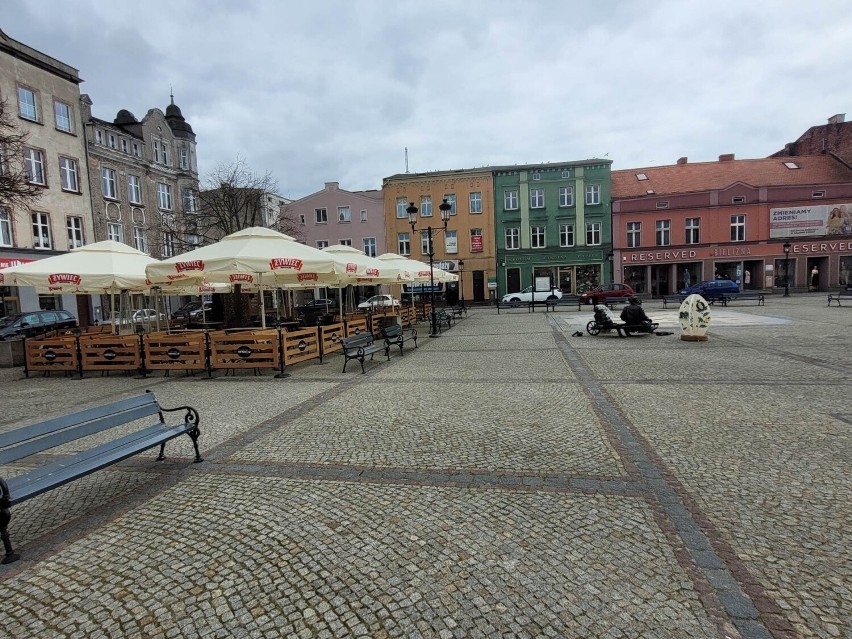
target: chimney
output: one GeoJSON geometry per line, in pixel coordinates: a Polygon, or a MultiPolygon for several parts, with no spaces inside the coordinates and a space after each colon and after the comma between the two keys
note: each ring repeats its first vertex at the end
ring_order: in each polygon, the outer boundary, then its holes
{"type": "Polygon", "coordinates": [[[719,162],[726,162],[733,161],[735,158],[735,154],[723,154],[719,156],[719,162]]]}
{"type": "Polygon", "coordinates": [[[688,161],[688,158],[686,157],[679,157],[677,161],[677,165],[686,165],[688,161]]]}
{"type": "Polygon", "coordinates": [[[840,114],[836,114],[828,119],[828,124],[839,124],[845,122],[845,112],[840,114]]]}
{"type": "Polygon", "coordinates": [[[338,182],[326,182],[325,184],[325,188],[327,191],[331,191],[336,190],[340,187],[338,182]]]}

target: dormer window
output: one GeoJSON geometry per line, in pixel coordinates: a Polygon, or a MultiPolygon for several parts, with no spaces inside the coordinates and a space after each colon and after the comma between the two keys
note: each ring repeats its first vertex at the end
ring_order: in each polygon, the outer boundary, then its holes
{"type": "Polygon", "coordinates": [[[541,175],[540,172],[533,172],[531,178],[534,181],[538,181],[541,179],[541,175]]]}
{"type": "Polygon", "coordinates": [[[658,201],[656,204],[656,208],[659,209],[668,209],[669,207],[669,202],[667,201],[658,201]]]}
{"type": "Polygon", "coordinates": [[[814,191],[812,194],[812,198],[817,199],[824,198],[825,196],[825,191],[821,190],[819,191],[814,191]]]}
{"type": "Polygon", "coordinates": [[[732,204],[744,204],[745,202],[745,197],[743,196],[735,196],[733,197],[732,198],[732,204]]]}

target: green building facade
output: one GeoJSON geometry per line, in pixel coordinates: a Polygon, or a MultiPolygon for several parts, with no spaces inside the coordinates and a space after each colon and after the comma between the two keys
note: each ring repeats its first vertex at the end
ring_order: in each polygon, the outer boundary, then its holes
{"type": "Polygon", "coordinates": [[[612,279],[612,252],[610,202],[611,186],[611,160],[592,159],[574,162],[498,167],[494,167],[494,196],[498,299],[508,292],[516,292],[533,284],[533,278],[550,277],[553,285],[564,293],[578,294],[612,279]]]}

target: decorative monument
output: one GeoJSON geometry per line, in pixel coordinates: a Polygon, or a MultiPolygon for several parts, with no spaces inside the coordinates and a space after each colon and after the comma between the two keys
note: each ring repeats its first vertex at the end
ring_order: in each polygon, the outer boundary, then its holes
{"type": "Polygon", "coordinates": [[[682,329],[681,340],[686,341],[707,341],[706,333],[711,320],[711,315],[708,302],[699,294],[691,294],[682,303],[679,310],[679,321],[682,329]]]}

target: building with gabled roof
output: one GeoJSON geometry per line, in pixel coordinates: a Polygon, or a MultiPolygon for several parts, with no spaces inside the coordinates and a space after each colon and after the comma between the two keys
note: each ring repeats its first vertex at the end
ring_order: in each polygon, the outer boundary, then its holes
{"type": "Polygon", "coordinates": [[[617,277],[640,294],[661,295],[672,293],[688,285],[716,277],[737,281],[743,289],[824,289],[852,285],[852,167],[831,154],[739,160],[732,154],[720,156],[718,162],[689,163],[686,157],[672,165],[612,171],[612,228],[617,277]]]}

